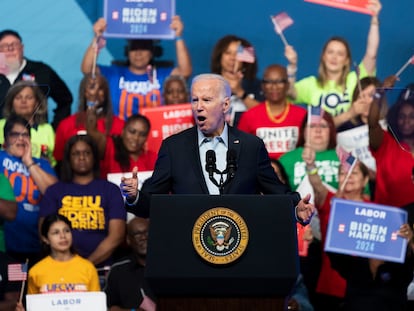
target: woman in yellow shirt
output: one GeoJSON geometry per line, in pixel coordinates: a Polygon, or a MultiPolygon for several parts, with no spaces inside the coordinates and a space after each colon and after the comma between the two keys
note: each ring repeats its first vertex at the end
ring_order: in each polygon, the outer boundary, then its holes
{"type": "MultiPolygon", "coordinates": [[[[70,221],[64,216],[57,214],[46,216],[41,227],[41,238],[47,249],[49,255],[36,264],[29,270],[28,285],[28,294],[37,294],[67,292],[75,292],[100,291],[99,279],[96,269],[93,264],[75,253],[72,244],[72,230],[70,221]]],[[[16,311],[23,311],[24,309],[22,304],[18,303],[16,311]]]]}

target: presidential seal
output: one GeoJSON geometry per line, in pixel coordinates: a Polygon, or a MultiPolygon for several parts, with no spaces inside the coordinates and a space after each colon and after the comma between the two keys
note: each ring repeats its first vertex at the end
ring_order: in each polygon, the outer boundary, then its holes
{"type": "Polygon", "coordinates": [[[192,233],[193,246],[198,254],[206,261],[213,264],[228,264],[238,259],[244,252],[247,246],[249,237],[248,229],[244,220],[238,213],[230,209],[222,207],[218,207],[206,211],[195,222],[192,233]]]}

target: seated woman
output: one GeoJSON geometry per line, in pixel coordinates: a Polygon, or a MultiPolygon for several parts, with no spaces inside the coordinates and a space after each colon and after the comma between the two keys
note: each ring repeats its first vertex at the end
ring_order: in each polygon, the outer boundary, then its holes
{"type": "MultiPolygon", "coordinates": [[[[74,291],[78,292],[95,291],[100,291],[99,279],[96,269],[93,264],[89,261],[76,254],[72,244],[72,229],[70,221],[64,216],[57,214],[51,214],[44,219],[40,229],[41,238],[48,255],[29,270],[27,294],[36,294],[57,293],[62,291],[69,292],[74,291]]],[[[16,306],[16,311],[25,311],[21,302],[16,306]]]]}
{"type": "Polygon", "coordinates": [[[99,178],[99,166],[97,145],[90,135],[75,135],[68,140],[65,149],[62,165],[61,180],[47,189],[40,204],[39,223],[43,223],[43,218],[53,213],[59,213],[69,218],[73,228],[73,242],[79,255],[87,259],[100,268],[111,264],[114,251],[121,245],[125,237],[125,226],[126,212],[124,206],[124,201],[118,186],[111,182],[99,178]]]}
{"type": "Polygon", "coordinates": [[[53,155],[58,162],[62,161],[64,157],[64,148],[65,144],[73,135],[82,134],[90,134],[98,144],[100,158],[102,158],[104,153],[105,148],[104,139],[109,136],[121,134],[124,124],[122,120],[113,115],[110,93],[108,83],[104,76],[98,75],[94,78],[90,75],[85,75],[80,84],[79,91],[79,103],[78,112],[68,117],[61,121],[56,131],[55,149],[53,155]]]}
{"type": "Polygon", "coordinates": [[[8,220],[4,221],[4,227],[6,247],[6,251],[9,256],[20,262],[24,262],[29,258],[29,263],[33,264],[39,259],[40,243],[38,232],[39,206],[42,196],[48,187],[58,181],[54,171],[50,164],[47,160],[32,157],[32,150],[30,136],[30,127],[26,119],[20,116],[12,115],[7,119],[4,129],[4,146],[5,150],[0,150],[0,170],[8,178],[13,189],[18,206],[17,217],[13,220],[8,220]]]}
{"type": "Polygon", "coordinates": [[[53,166],[56,163],[52,155],[54,150],[55,142],[55,133],[52,125],[48,123],[47,116],[47,100],[42,91],[36,83],[32,81],[19,81],[10,88],[6,96],[3,111],[3,116],[6,118],[0,120],[0,144],[4,144],[3,133],[5,121],[10,115],[15,114],[24,118],[30,126],[32,150],[33,157],[38,158],[42,157],[48,159],[53,166]]]}
{"type": "Polygon", "coordinates": [[[108,173],[131,172],[135,166],[141,171],[153,171],[157,157],[157,153],[147,149],[146,143],[150,129],[150,122],[147,117],[138,114],[130,116],[127,120],[121,135],[109,137],[106,141],[106,146],[104,159],[101,163],[101,177],[106,179],[108,173]]]}

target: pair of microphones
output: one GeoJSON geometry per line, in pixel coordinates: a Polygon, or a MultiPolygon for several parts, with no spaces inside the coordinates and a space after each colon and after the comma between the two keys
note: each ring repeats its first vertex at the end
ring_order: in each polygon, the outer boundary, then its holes
{"type": "Polygon", "coordinates": [[[208,173],[210,179],[214,185],[218,187],[221,193],[222,193],[224,186],[230,182],[235,176],[237,169],[237,154],[234,149],[230,149],[227,151],[226,158],[227,162],[225,170],[221,171],[217,169],[216,162],[216,154],[214,150],[208,150],[206,153],[206,163],[205,168],[208,173]],[[219,183],[214,177],[214,173],[219,174],[221,177],[219,183]],[[228,174],[226,179],[224,182],[223,175],[228,174]]]}

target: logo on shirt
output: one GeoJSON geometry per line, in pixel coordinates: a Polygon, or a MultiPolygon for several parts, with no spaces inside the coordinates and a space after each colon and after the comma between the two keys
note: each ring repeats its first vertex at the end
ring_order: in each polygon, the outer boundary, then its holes
{"type": "Polygon", "coordinates": [[[238,259],[244,252],[247,246],[249,238],[249,234],[248,229],[244,220],[238,213],[230,209],[222,207],[216,207],[204,212],[197,220],[194,225],[192,235],[193,245],[197,253],[205,260],[213,264],[228,264],[238,259]]]}
{"type": "Polygon", "coordinates": [[[61,207],[58,212],[63,215],[69,219],[72,225],[73,229],[82,230],[105,230],[105,215],[103,207],[101,205],[102,197],[99,195],[91,196],[75,196],[67,195],[62,198],[61,207]]]}

